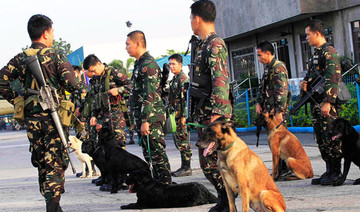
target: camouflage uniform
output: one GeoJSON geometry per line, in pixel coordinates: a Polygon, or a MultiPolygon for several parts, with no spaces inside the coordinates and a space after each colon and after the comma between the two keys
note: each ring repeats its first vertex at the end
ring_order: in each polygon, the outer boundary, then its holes
{"type": "Polygon", "coordinates": [[[336,103],[338,88],[339,83],[341,79],[341,71],[340,58],[334,47],[327,43],[326,43],[315,50],[314,54],[309,63],[310,67],[308,72],[304,79],[307,83],[307,90],[311,89],[312,80],[315,80],[317,76],[316,70],[323,76],[325,77],[325,86],[323,94],[314,93],[313,99],[322,107],[324,103],[328,102],[331,104],[330,115],[333,117],[325,117],[321,116],[321,109],[316,107],[313,101],[310,102],[314,131],[314,136],[319,148],[323,160],[327,161],[332,158],[337,158],[341,157],[341,142],[337,139],[333,141],[328,133],[330,130],[332,121],[338,117],[338,106],[336,103]]]}
{"type": "MultiPolygon", "coordinates": [[[[220,115],[230,119],[232,115],[232,106],[229,97],[229,79],[227,67],[227,50],[224,40],[217,36],[208,42],[208,40],[214,33],[210,33],[199,43],[195,56],[195,74],[202,73],[206,73],[211,75],[211,81],[207,84],[212,85],[211,94],[206,99],[198,113],[195,113],[196,119],[199,123],[205,125],[209,124],[211,115],[220,115]],[[207,59],[206,65],[207,65],[205,70],[200,70],[200,65],[203,55],[203,51],[207,51],[204,59],[207,59]]],[[[217,154],[216,150],[213,154],[203,157],[203,147],[198,149],[200,164],[204,174],[207,178],[215,187],[217,191],[224,189],[224,187],[221,175],[217,168],[217,154]]],[[[199,130],[199,138],[203,132],[199,130]]]]}
{"type": "Polygon", "coordinates": [[[103,124],[107,122],[111,122],[115,135],[116,141],[125,149],[126,134],[125,127],[126,125],[120,102],[121,94],[128,91],[127,85],[129,84],[129,80],[127,76],[116,69],[112,67],[105,65],[104,73],[100,76],[93,76],[93,82],[91,85],[91,89],[94,93],[92,116],[96,118],[98,124],[103,124]],[[108,73],[110,73],[109,80],[109,89],[115,88],[119,88],[119,95],[115,97],[108,93],[108,90],[106,90],[106,80],[108,73]],[[104,99],[104,95],[106,96],[108,95],[108,99],[104,99]]]}
{"type": "MultiPolygon", "coordinates": [[[[79,89],[74,91],[70,96],[70,101],[75,104],[75,108],[79,108],[84,104],[86,95],[89,88],[88,87],[85,81],[85,79],[83,73],[80,77],[76,76],[76,81],[79,86],[79,89]]],[[[76,136],[78,138],[84,138],[84,135],[86,135],[81,133],[83,132],[78,132],[77,128],[75,128],[76,136]]],[[[86,122],[86,121],[85,117],[81,116],[79,117],[78,117],[81,122],[86,122]]]]}
{"type": "MultiPolygon", "coordinates": [[[[56,128],[48,111],[43,111],[38,101],[34,99],[26,104],[24,112],[26,121],[27,131],[27,135],[30,142],[31,161],[34,167],[38,168],[40,192],[44,196],[47,203],[52,202],[56,203],[60,201],[61,193],[64,193],[64,173],[68,166],[69,159],[67,151],[63,146],[56,128]]],[[[61,100],[65,98],[64,88],[71,92],[77,89],[76,84],[74,71],[67,59],[63,54],[56,50],[52,49],[48,49],[42,54],[37,54],[47,83],[52,87],[56,89],[61,100]]],[[[13,104],[15,96],[19,95],[10,88],[9,83],[18,78],[25,89],[25,93],[24,97],[27,101],[33,95],[27,92],[26,88],[29,88],[32,81],[32,76],[26,68],[24,61],[28,56],[24,53],[20,53],[11,60],[0,72],[0,92],[6,100],[13,104]]],[[[41,50],[46,47],[43,43],[33,43],[30,48],[41,50]]]]}
{"type": "MultiPolygon", "coordinates": [[[[150,151],[152,163],[154,170],[154,178],[165,183],[171,183],[170,164],[165,150],[166,144],[165,144],[163,128],[165,121],[165,109],[163,101],[161,98],[162,89],[160,85],[161,75],[161,71],[154,58],[146,51],[135,63],[132,79],[132,89],[130,99],[131,108],[136,124],[138,135],[142,135],[140,133],[142,123],[148,122],[150,131],[149,138],[150,151]]],[[[146,161],[150,162],[147,140],[147,136],[142,136],[141,141],[144,156],[146,161]]]]}
{"type": "Polygon", "coordinates": [[[95,126],[90,126],[90,122],[93,105],[94,97],[94,91],[92,85],[94,83],[93,79],[89,79],[89,84],[87,92],[83,102],[80,106],[79,112],[81,113],[81,119],[82,119],[84,123],[84,127],[85,133],[84,132],[81,136],[81,140],[84,141],[91,139],[95,140],[97,135],[96,133],[95,126]]]}
{"type": "MultiPolygon", "coordinates": [[[[129,93],[122,93],[121,96],[121,100],[120,102],[126,125],[129,135],[129,144],[134,144],[134,118],[132,117],[132,113],[130,112],[129,97],[129,93]]],[[[130,91],[131,89],[131,84],[130,84],[127,86],[130,91]]]]}
{"type": "Polygon", "coordinates": [[[181,123],[181,118],[187,118],[187,107],[185,95],[186,95],[186,91],[184,87],[184,83],[188,83],[188,79],[186,75],[185,75],[182,70],[177,74],[173,78],[170,82],[169,105],[175,112],[176,127],[177,127],[176,131],[173,135],[174,141],[177,148],[180,152],[182,161],[189,161],[189,165],[192,155],[192,151],[188,140],[188,136],[187,127],[181,123]]]}
{"type": "Polygon", "coordinates": [[[264,112],[274,113],[273,114],[286,112],[288,106],[287,104],[289,88],[288,72],[284,63],[275,59],[275,56],[270,64],[266,66],[264,70],[264,74],[259,87],[257,98],[257,102],[261,107],[264,112]]]}

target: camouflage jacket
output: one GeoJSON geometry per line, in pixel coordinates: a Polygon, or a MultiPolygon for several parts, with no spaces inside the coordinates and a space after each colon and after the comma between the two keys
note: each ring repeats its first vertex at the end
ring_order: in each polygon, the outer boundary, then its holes
{"type": "Polygon", "coordinates": [[[85,80],[86,80],[83,74],[82,73],[81,77],[76,76],[76,82],[78,83],[79,87],[79,89],[72,92],[70,96],[70,100],[75,104],[75,108],[80,108],[83,103],[84,103],[85,99],[85,97],[89,88],[86,83],[85,80]]]}
{"type": "Polygon", "coordinates": [[[321,75],[325,77],[325,85],[324,92],[321,94],[315,93],[313,98],[319,103],[324,102],[328,102],[334,105],[336,102],[338,87],[341,80],[341,72],[340,57],[334,47],[329,44],[330,43],[326,43],[319,47],[315,49],[314,55],[312,57],[309,62],[309,69],[303,81],[307,81],[308,88],[306,89],[310,90],[313,82],[317,77],[318,75],[315,70],[321,75]]]}
{"type": "Polygon", "coordinates": [[[257,102],[265,112],[270,112],[273,108],[275,113],[278,112],[285,112],[285,111],[289,105],[287,105],[287,99],[289,90],[289,86],[288,73],[286,66],[283,62],[275,59],[275,56],[270,64],[265,67],[264,72],[259,88],[257,98],[257,102]]]}
{"type": "MultiPolygon", "coordinates": [[[[39,61],[46,81],[48,85],[56,89],[60,99],[65,99],[65,89],[70,92],[78,89],[75,77],[75,74],[71,65],[65,55],[58,50],[48,48],[44,54],[39,55],[39,61]]],[[[13,100],[19,95],[9,86],[12,81],[19,79],[20,82],[23,88],[25,88],[24,94],[25,98],[30,96],[26,89],[31,87],[32,79],[32,75],[27,71],[25,61],[29,57],[24,52],[20,53],[10,60],[8,64],[0,70],[0,92],[6,100],[13,104],[13,100]]],[[[43,112],[43,111],[40,105],[37,101],[31,101],[25,108],[25,115],[33,114],[43,112]]],[[[46,47],[43,43],[32,43],[31,48],[40,50],[46,47]]]]}
{"type": "Polygon", "coordinates": [[[169,102],[169,106],[171,106],[176,112],[176,116],[179,117],[186,117],[187,115],[186,93],[186,91],[184,87],[184,83],[189,82],[188,77],[184,74],[182,70],[178,73],[179,74],[174,75],[173,79],[170,82],[169,102]]]}
{"type": "Polygon", "coordinates": [[[158,65],[153,57],[146,51],[135,63],[132,78],[132,88],[130,98],[131,110],[134,115],[137,125],[147,122],[152,123],[159,121],[164,121],[164,113],[165,109],[163,101],[161,98],[162,90],[160,83],[162,76],[161,71],[158,65]]]}
{"type": "Polygon", "coordinates": [[[198,120],[202,120],[209,119],[211,114],[216,114],[231,118],[232,112],[232,106],[229,97],[229,75],[227,67],[227,49],[225,43],[222,38],[218,37],[213,38],[210,42],[207,41],[211,35],[216,33],[209,33],[200,43],[197,48],[195,55],[195,59],[194,63],[197,64],[201,63],[202,57],[203,56],[202,52],[206,50],[206,60],[207,70],[198,70],[201,72],[210,72],[211,76],[211,80],[212,90],[210,95],[205,101],[201,108],[200,114],[197,116],[198,120]]]}
{"type": "Polygon", "coordinates": [[[105,68],[104,73],[100,76],[93,76],[90,88],[92,91],[94,96],[93,101],[92,113],[92,117],[95,117],[99,119],[104,119],[103,115],[109,111],[109,107],[115,109],[119,109],[120,103],[116,101],[118,100],[110,94],[108,94],[108,90],[106,90],[106,83],[105,83],[107,76],[109,81],[109,90],[115,88],[119,88],[119,98],[123,92],[129,92],[128,88],[127,86],[130,82],[126,74],[121,73],[121,71],[114,68],[105,64],[105,68]],[[110,76],[107,75],[110,70],[110,76]],[[109,102],[108,100],[107,98],[109,98],[109,102]]]}

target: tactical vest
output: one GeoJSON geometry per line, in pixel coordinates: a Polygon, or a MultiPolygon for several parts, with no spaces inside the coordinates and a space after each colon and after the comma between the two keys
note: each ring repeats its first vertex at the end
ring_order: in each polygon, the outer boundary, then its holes
{"type": "Polygon", "coordinates": [[[107,74],[105,80],[105,91],[103,92],[102,93],[99,87],[99,91],[95,94],[95,110],[107,108],[111,107],[113,109],[120,107],[120,99],[116,99],[121,97],[119,95],[115,97],[111,95],[107,94],[110,89],[110,81],[111,69],[110,67],[107,71],[107,74]],[[113,104],[110,102],[114,102],[113,104]]]}

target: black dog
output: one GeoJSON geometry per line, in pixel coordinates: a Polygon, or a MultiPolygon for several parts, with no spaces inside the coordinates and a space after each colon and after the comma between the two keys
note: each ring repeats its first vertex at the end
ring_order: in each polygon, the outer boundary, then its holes
{"type": "Polygon", "coordinates": [[[119,185],[118,179],[120,178],[124,181],[127,174],[140,169],[150,173],[149,165],[145,161],[121,148],[121,147],[116,140],[114,132],[108,127],[103,127],[99,133],[99,144],[105,147],[105,158],[108,170],[111,177],[112,183],[111,193],[117,193],[118,189],[118,183],[119,185]]]}
{"type": "Polygon", "coordinates": [[[138,170],[129,174],[126,180],[127,185],[131,185],[130,192],[137,193],[137,202],[126,205],[121,206],[121,209],[134,209],[157,208],[189,207],[194,206],[210,203],[216,203],[217,197],[210,192],[206,187],[201,184],[195,182],[179,184],[170,184],[170,185],[159,182],[152,178],[149,172],[146,172],[142,170],[138,170]]]}
{"type": "Polygon", "coordinates": [[[100,186],[109,182],[110,182],[105,157],[105,152],[104,147],[100,146],[97,141],[96,139],[90,139],[82,143],[82,152],[89,154],[93,159],[94,162],[96,166],[100,169],[101,175],[97,180],[93,180],[96,185],[96,186],[100,186]]]}
{"type": "MultiPolygon", "coordinates": [[[[342,185],[346,179],[348,173],[350,168],[351,162],[360,167],[360,136],[352,126],[350,122],[343,118],[339,118],[335,120],[334,120],[332,124],[332,128],[331,132],[332,136],[332,140],[335,140],[336,138],[340,138],[342,142],[342,147],[341,147],[343,155],[344,160],[344,164],[343,177],[342,181],[338,182],[337,183],[333,185],[339,186],[337,185],[342,185]]],[[[355,179],[354,185],[360,184],[360,178],[356,180],[355,179]]]]}

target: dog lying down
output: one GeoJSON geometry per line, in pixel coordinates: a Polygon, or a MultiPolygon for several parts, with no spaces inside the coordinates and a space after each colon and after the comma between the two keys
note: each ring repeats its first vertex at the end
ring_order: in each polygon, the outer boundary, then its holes
{"type": "MultiPolygon", "coordinates": [[[[331,129],[332,140],[339,138],[341,139],[342,143],[341,147],[343,155],[344,161],[343,179],[340,181],[332,185],[338,186],[343,184],[348,174],[350,168],[351,162],[360,167],[360,137],[358,133],[351,124],[350,122],[343,118],[339,118],[334,120],[332,124],[332,131],[331,129]]],[[[354,185],[360,184],[360,178],[355,180],[354,185]]]]}
{"type": "Polygon", "coordinates": [[[216,203],[217,197],[210,192],[204,185],[194,182],[179,184],[172,184],[168,185],[157,181],[151,177],[150,173],[143,170],[138,170],[129,174],[125,182],[130,186],[129,192],[136,193],[138,199],[136,203],[132,203],[128,205],[121,206],[121,209],[134,209],[157,208],[164,208],[187,207],[195,206],[210,203],[216,203]]]}
{"type": "Polygon", "coordinates": [[[290,132],[287,128],[282,125],[278,126],[280,122],[276,120],[274,116],[269,115],[268,113],[264,113],[259,116],[255,122],[255,124],[258,128],[264,126],[268,133],[268,140],[269,144],[272,154],[272,161],[273,165],[272,170],[272,176],[274,180],[278,179],[281,167],[279,161],[281,159],[285,161],[287,166],[295,176],[288,176],[288,180],[313,178],[313,171],[310,159],[308,157],[300,142],[295,135],[290,132]]]}
{"type": "Polygon", "coordinates": [[[218,150],[218,159],[217,164],[223,179],[229,202],[229,208],[231,212],[236,211],[235,202],[236,194],[241,195],[242,203],[242,211],[249,211],[249,207],[256,211],[271,211],[282,212],[286,210],[286,206],[282,195],[270,175],[268,170],[260,158],[252,151],[248,148],[244,141],[239,138],[231,127],[233,123],[220,118],[209,125],[204,131],[203,135],[197,143],[199,147],[204,148],[203,155],[205,156],[210,154],[214,151],[218,150]]]}
{"type": "Polygon", "coordinates": [[[84,178],[89,177],[90,179],[93,175],[92,162],[91,164],[92,158],[87,154],[82,152],[82,141],[78,139],[74,136],[69,136],[69,147],[74,150],[75,155],[80,162],[82,166],[82,174],[80,177],[80,178],[84,178]],[[89,172],[88,177],[86,174],[86,165],[88,168],[89,172]]]}

